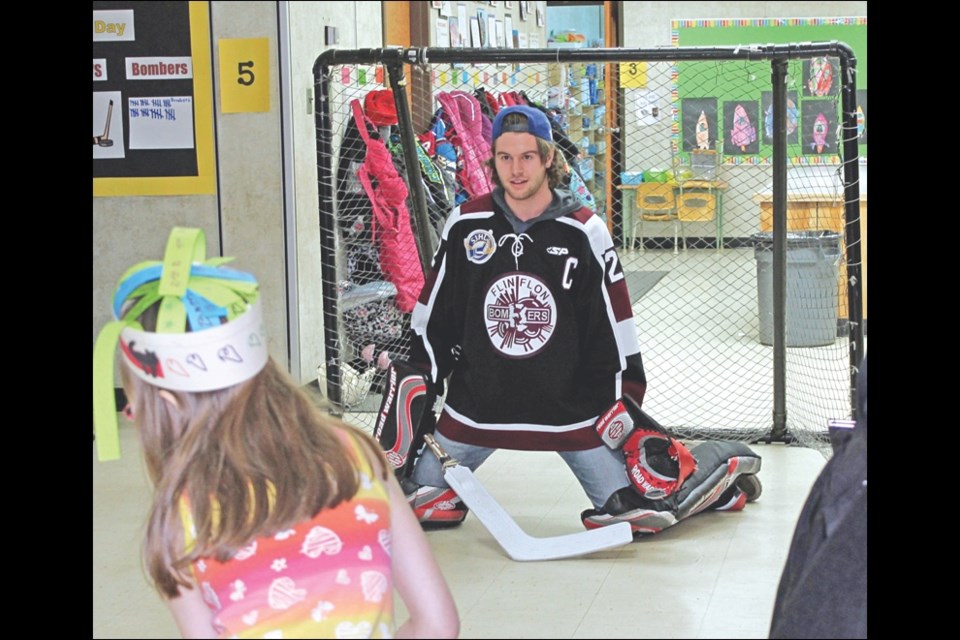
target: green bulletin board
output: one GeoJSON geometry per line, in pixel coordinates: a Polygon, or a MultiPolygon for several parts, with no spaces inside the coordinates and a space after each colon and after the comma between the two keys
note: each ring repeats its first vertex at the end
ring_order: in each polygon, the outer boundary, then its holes
{"type": "MultiPolygon", "coordinates": [[[[673,134],[674,151],[686,162],[692,149],[720,149],[725,164],[767,164],[772,157],[772,140],[770,136],[772,91],[770,60],[759,61],[701,62],[677,62],[674,77],[674,111],[673,134]]],[[[836,41],[848,45],[856,55],[859,158],[866,165],[867,149],[867,17],[835,18],[723,19],[676,20],[672,22],[674,46],[738,46],[836,41]]],[[[841,119],[839,58],[792,60],[788,63],[788,157],[793,164],[840,164],[837,129],[841,119]]]]}

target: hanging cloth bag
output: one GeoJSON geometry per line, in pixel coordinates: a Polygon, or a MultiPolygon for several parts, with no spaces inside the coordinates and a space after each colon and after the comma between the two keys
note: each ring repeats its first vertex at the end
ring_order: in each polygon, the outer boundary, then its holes
{"type": "Polygon", "coordinates": [[[382,139],[373,137],[370,132],[377,129],[363,111],[359,100],[353,100],[350,104],[359,131],[366,145],[366,154],[362,165],[358,170],[358,177],[372,205],[371,235],[379,249],[380,267],[387,280],[395,285],[397,292],[396,302],[399,309],[406,313],[411,313],[424,283],[424,277],[406,203],[408,189],[393,163],[392,156],[382,139]]]}
{"type": "Polygon", "coordinates": [[[436,96],[452,126],[453,134],[460,139],[462,168],[458,167],[459,181],[471,199],[489,193],[493,190],[493,184],[486,163],[492,156],[491,143],[483,137],[483,118],[479,102],[472,94],[462,91],[445,92],[441,91],[436,96]]]}

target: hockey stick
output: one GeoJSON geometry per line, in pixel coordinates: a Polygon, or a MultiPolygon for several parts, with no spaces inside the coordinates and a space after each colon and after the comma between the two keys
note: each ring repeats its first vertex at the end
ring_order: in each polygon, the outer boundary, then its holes
{"type": "Polygon", "coordinates": [[[93,136],[93,143],[102,147],[108,147],[113,146],[114,142],[109,137],[110,126],[114,101],[110,99],[109,103],[104,132],[102,136],[93,136]]]}
{"type": "Polygon", "coordinates": [[[632,541],[633,536],[630,524],[623,522],[596,529],[552,537],[539,538],[526,534],[500,505],[479,482],[468,467],[461,466],[458,460],[450,457],[431,435],[427,434],[423,439],[441,462],[444,472],[444,478],[496,540],[511,559],[518,561],[535,561],[557,559],[577,556],[624,545],[632,541]]]}

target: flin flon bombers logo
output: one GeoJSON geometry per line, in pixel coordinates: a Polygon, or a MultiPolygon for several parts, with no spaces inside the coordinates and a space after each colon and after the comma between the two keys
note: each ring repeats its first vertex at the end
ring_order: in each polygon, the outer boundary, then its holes
{"type": "Polygon", "coordinates": [[[485,321],[489,337],[494,347],[506,356],[516,358],[530,357],[543,348],[552,337],[556,324],[556,302],[552,293],[545,283],[533,275],[521,273],[512,273],[501,277],[493,282],[485,297],[485,321]]]}

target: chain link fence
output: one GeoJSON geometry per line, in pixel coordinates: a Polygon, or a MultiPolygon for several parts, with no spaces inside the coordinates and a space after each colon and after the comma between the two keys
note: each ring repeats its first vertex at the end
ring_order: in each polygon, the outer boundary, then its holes
{"type": "Polygon", "coordinates": [[[827,420],[854,417],[855,369],[864,351],[865,198],[860,198],[860,166],[865,163],[865,130],[856,87],[856,59],[842,43],[742,47],[578,50],[378,49],[325,51],[315,62],[316,132],[323,275],[325,361],[318,366],[318,384],[334,409],[356,424],[373,429],[388,360],[405,357],[410,314],[447,215],[457,205],[492,188],[483,165],[490,156],[490,123],[500,107],[526,103],[544,110],[551,119],[570,190],[606,222],[616,242],[630,290],[649,384],[644,408],[661,423],[687,438],[794,442],[828,452],[827,420]]]}

